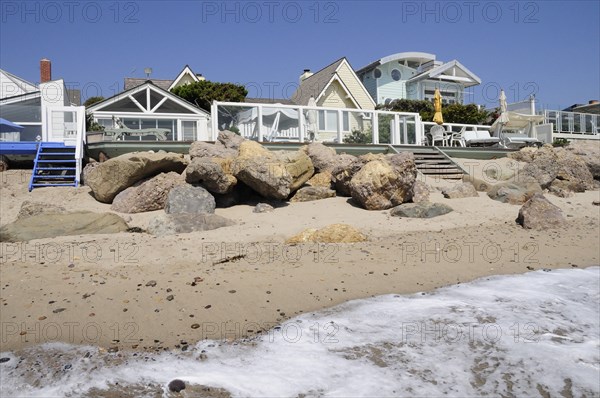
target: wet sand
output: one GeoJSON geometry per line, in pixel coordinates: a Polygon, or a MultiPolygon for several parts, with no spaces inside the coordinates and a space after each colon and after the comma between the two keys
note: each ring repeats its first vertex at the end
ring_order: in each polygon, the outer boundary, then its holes
{"type": "MultiPolygon", "coordinates": [[[[449,204],[455,212],[432,219],[403,219],[389,216],[389,211],[365,211],[341,197],[303,203],[290,203],[269,213],[255,214],[249,205],[217,209],[216,213],[236,221],[237,225],[211,231],[160,237],[139,233],[59,237],[22,243],[1,243],[0,266],[1,351],[10,351],[50,341],[97,345],[107,350],[130,350],[151,351],[169,348],[183,349],[202,339],[232,340],[258,334],[297,314],[314,311],[350,300],[392,293],[404,294],[426,291],[488,275],[521,273],[540,268],[583,267],[600,264],[600,208],[591,203],[600,199],[600,191],[588,191],[566,199],[546,194],[549,200],[561,208],[567,219],[565,227],[546,231],[524,230],[514,222],[520,206],[493,201],[482,192],[478,198],[446,199],[438,191],[431,193],[431,201],[449,204]],[[347,223],[358,228],[370,238],[368,242],[353,244],[323,244],[285,245],[284,240],[308,227],[319,228],[334,223],[347,223]]],[[[109,211],[110,206],[94,201],[87,188],[46,188],[27,193],[28,170],[10,170],[2,174],[0,198],[1,225],[14,221],[23,200],[59,204],[71,210],[109,211]]],[[[141,214],[123,215],[130,226],[144,228],[159,211],[141,214]]],[[[431,185],[448,186],[453,183],[441,181],[431,185]]]]}

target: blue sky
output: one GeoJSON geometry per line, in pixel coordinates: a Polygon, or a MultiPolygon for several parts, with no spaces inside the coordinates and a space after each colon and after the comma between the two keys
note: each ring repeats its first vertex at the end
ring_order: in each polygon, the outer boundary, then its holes
{"type": "Polygon", "coordinates": [[[509,102],[521,100],[535,93],[539,107],[555,109],[600,98],[600,1],[251,1],[247,2],[233,1],[2,1],[0,5],[0,68],[33,82],[39,82],[39,60],[46,57],[52,61],[53,78],[64,78],[69,85],[83,90],[83,97],[95,95],[111,96],[122,90],[124,77],[144,77],[144,67],[153,67],[152,78],[173,79],[186,64],[209,79],[247,84],[252,97],[290,97],[304,67],[315,71],[345,55],[356,70],[384,56],[399,52],[418,51],[433,53],[441,61],[458,60],[482,79],[482,84],[471,89],[473,102],[490,106],[497,104],[498,88],[505,88],[509,102]]]}

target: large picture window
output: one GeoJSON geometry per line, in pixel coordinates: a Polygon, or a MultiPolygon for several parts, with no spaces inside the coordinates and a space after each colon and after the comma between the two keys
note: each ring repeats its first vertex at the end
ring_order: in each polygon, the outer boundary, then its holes
{"type": "MultiPolygon", "coordinates": [[[[323,110],[319,112],[319,130],[321,131],[338,132],[338,112],[336,111],[323,110]]],[[[342,112],[342,132],[350,132],[349,114],[348,112],[342,112]]]]}

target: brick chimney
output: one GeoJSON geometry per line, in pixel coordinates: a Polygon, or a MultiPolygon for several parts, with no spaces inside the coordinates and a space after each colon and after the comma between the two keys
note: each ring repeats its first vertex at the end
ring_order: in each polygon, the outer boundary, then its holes
{"type": "Polygon", "coordinates": [[[45,58],[40,61],[40,83],[44,83],[52,80],[51,65],[51,61],[45,58]]]}

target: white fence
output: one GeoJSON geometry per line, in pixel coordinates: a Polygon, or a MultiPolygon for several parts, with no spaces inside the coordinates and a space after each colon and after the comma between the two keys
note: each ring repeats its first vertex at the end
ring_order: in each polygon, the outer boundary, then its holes
{"type": "Polygon", "coordinates": [[[212,140],[216,139],[218,132],[227,129],[237,131],[246,138],[262,141],[293,141],[304,142],[313,140],[343,143],[353,139],[376,143],[421,145],[424,136],[421,119],[418,113],[393,112],[339,108],[314,107],[290,105],[219,102],[214,102],[212,106],[211,129],[212,140]]]}
{"type": "Polygon", "coordinates": [[[592,114],[571,112],[551,110],[546,110],[543,112],[545,123],[552,123],[554,126],[554,133],[565,134],[589,135],[596,136],[600,133],[600,115],[592,114]]]}

